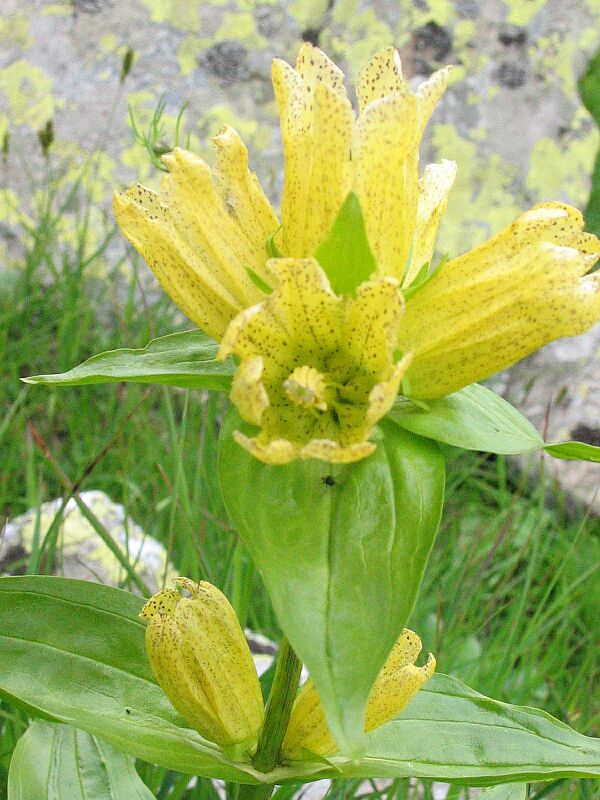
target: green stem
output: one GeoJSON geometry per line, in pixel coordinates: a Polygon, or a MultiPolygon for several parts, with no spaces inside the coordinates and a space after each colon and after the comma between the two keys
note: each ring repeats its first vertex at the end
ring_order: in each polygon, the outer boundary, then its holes
{"type": "MultiPolygon", "coordinates": [[[[259,772],[268,773],[278,764],[281,747],[289,721],[299,681],[302,665],[286,638],[283,637],[281,644],[272,685],[265,711],[265,719],[259,737],[256,754],[253,759],[253,765],[259,772]]],[[[244,784],[240,786],[239,800],[268,800],[274,788],[271,784],[250,785],[244,784]]]]}
{"type": "Polygon", "coordinates": [[[287,728],[298,686],[302,665],[286,638],[282,638],[273,683],[266,707],[264,723],[260,734],[256,753],[253,760],[253,767],[262,772],[269,772],[277,765],[282,744],[287,728]]]}

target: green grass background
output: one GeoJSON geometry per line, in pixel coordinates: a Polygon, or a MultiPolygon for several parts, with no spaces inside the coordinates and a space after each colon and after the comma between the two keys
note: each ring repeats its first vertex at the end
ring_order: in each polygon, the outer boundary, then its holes
{"type": "MultiPolygon", "coordinates": [[[[147,266],[125,253],[110,276],[95,277],[94,264],[119,237],[112,230],[91,257],[88,252],[89,201],[75,189],[67,198],[61,197],[48,160],[43,196],[35,222],[24,231],[25,260],[18,270],[0,272],[0,522],[65,492],[65,476],[83,489],[100,489],[125,506],[129,515],[166,546],[180,574],[212,581],[226,590],[243,622],[276,640],[280,632],[259,579],[227,521],[216,483],[216,443],[224,399],[197,392],[127,385],[60,389],[23,387],[19,376],[67,369],[96,352],[120,346],[141,347],[149,338],[187,327],[166,296],[148,303],[140,278],[147,266]],[[64,248],[53,235],[66,205],[80,204],[77,248],[64,248]]],[[[570,506],[557,487],[545,479],[544,470],[519,472],[504,458],[449,450],[447,504],[441,528],[411,624],[438,658],[438,670],[455,675],[479,691],[510,702],[540,706],[585,734],[600,736],[599,665],[600,641],[600,520],[570,506]]],[[[189,788],[189,777],[140,763],[139,772],[158,798],[216,798],[214,786],[203,780],[189,788]]],[[[432,798],[430,786],[410,787],[407,781],[396,781],[389,787],[338,781],[329,791],[329,797],[432,798]]],[[[4,702],[0,703],[0,799],[5,791],[10,755],[27,722],[21,712],[4,702]]],[[[564,782],[530,787],[530,798],[600,798],[600,788],[589,781],[564,782]]],[[[25,572],[45,571],[48,560],[41,551],[16,566],[25,572]]],[[[277,794],[283,800],[299,787],[286,787],[277,794]]],[[[448,800],[465,796],[455,787],[448,800]]]]}

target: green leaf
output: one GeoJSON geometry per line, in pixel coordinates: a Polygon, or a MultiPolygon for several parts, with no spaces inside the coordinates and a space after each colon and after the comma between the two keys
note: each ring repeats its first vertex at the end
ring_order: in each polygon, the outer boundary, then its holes
{"type": "Polygon", "coordinates": [[[255,782],[250,769],[229,760],[216,745],[206,741],[188,725],[172,707],[152,675],[145,652],[144,637],[145,626],[137,616],[143,604],[143,599],[119,590],[88,582],[51,577],[28,576],[0,578],[0,692],[10,699],[16,699],[31,709],[99,737],[123,751],[159,765],[189,773],[241,782],[255,782]]]}
{"type": "Polygon", "coordinates": [[[201,331],[194,330],[186,332],[172,334],[152,340],[144,349],[121,349],[98,354],[65,373],[27,377],[22,379],[25,383],[48,385],[82,385],[128,381],[150,384],[164,384],[186,388],[197,388],[219,391],[228,391],[235,368],[232,359],[221,362],[216,360],[218,344],[201,331]]]}
{"type": "Polygon", "coordinates": [[[333,291],[338,294],[354,294],[357,287],[374,273],[377,265],[368,241],[363,216],[358,197],[354,192],[350,192],[341,207],[337,217],[328,236],[315,253],[315,257],[327,275],[333,291]]]}
{"type": "Polygon", "coordinates": [[[477,383],[445,397],[418,405],[404,399],[397,403],[388,416],[398,425],[417,434],[460,448],[503,454],[516,454],[540,449],[544,444],[540,435],[531,423],[513,406],[495,393],[477,383]]]}
{"type": "Polygon", "coordinates": [[[436,674],[396,719],[369,734],[365,760],[360,765],[347,764],[340,766],[344,777],[361,778],[376,775],[380,777],[420,777],[476,785],[537,781],[565,778],[600,778],[600,740],[584,736],[541,710],[507,704],[485,697],[452,677],[436,674]]]}
{"type": "Polygon", "coordinates": [[[544,450],[555,458],[563,460],[572,460],[593,462],[600,463],[600,447],[585,443],[574,441],[568,441],[563,443],[549,444],[544,446],[544,450]]]}
{"type": "Polygon", "coordinates": [[[353,465],[333,465],[316,460],[298,461],[286,466],[267,466],[253,457],[232,440],[233,429],[247,429],[232,408],[221,429],[218,471],[224,500],[233,522],[263,578],[282,629],[311,674],[323,700],[333,734],[345,753],[356,755],[362,743],[363,711],[371,686],[411,612],[441,514],[444,484],[444,461],[436,444],[386,423],[385,434],[373,455],[353,465]]]}
{"type": "Polygon", "coordinates": [[[143,601],[123,591],[86,582],[59,578],[28,576],[0,578],[0,689],[9,699],[19,698],[31,708],[98,737],[124,752],[181,772],[241,782],[293,782],[331,778],[402,777],[413,776],[481,785],[583,777],[600,778],[600,740],[583,736],[540,710],[509,705],[485,697],[452,678],[437,673],[396,720],[367,735],[364,761],[357,764],[339,755],[329,758],[334,766],[328,767],[322,762],[301,762],[278,768],[267,776],[260,776],[246,764],[234,764],[214,745],[204,740],[175,712],[154,680],[145,657],[144,626],[137,617],[143,601]]]}
{"type": "Polygon", "coordinates": [[[137,774],[133,758],[124,754],[107,743],[71,726],[35,720],[18,742],[11,759],[8,788],[8,800],[152,800],[154,796],[137,774]]]}

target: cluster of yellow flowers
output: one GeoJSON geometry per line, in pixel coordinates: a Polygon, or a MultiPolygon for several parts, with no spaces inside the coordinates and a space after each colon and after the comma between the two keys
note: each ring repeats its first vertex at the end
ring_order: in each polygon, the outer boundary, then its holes
{"type": "MultiPolygon", "coordinates": [[[[224,595],[214,586],[206,582],[195,583],[184,577],[175,581],[179,589],[166,589],[153,596],[142,609],[140,616],[149,622],[146,632],[146,645],[151,665],[159,683],[174,706],[203,737],[226,748],[236,747],[238,754],[253,754],[264,718],[263,703],[258,677],[248,645],[233,609],[224,595]],[[187,591],[190,597],[183,597],[182,591],[187,591]]],[[[405,629],[384,665],[370,694],[365,715],[365,731],[368,732],[396,716],[434,672],[435,660],[431,654],[423,667],[413,665],[421,650],[421,641],[415,633],[405,629]]],[[[326,756],[335,752],[337,748],[327,724],[324,709],[312,681],[308,679],[296,697],[282,749],[282,757],[288,761],[312,755],[326,756]]]]}
{"type": "Polygon", "coordinates": [[[357,81],[358,116],[354,112],[343,84],[343,74],[321,51],[307,43],[301,49],[295,69],[279,59],[273,62],[273,82],[280,113],[285,159],[281,224],[248,164],[248,152],[235,131],[227,127],[215,138],[216,166],[213,171],[203,160],[180,148],[162,159],[169,169],[158,194],[139,185],[115,196],[115,215],[126,237],[140,251],[177,305],[209,335],[221,341],[220,358],[233,354],[239,362],[230,397],[245,420],[261,429],[253,439],[237,431],[237,441],[266,463],[283,464],[300,457],[347,463],[368,456],[376,446],[369,439],[375,424],[390,408],[399,392],[419,400],[436,399],[499,371],[559,336],[580,334],[600,319],[600,275],[589,273],[600,252],[599,240],[584,231],[580,212],[557,201],[536,206],[486,243],[446,263],[416,290],[415,280],[432,260],[437,229],[457,170],[451,160],[427,166],[419,180],[418,153],[423,130],[447,84],[449,68],[439,70],[412,92],[403,78],[398,53],[391,47],[374,56],[357,81]],[[353,295],[336,295],[315,254],[329,233],[349,191],[358,196],[376,268],[353,295]],[[267,243],[275,244],[279,258],[269,258],[267,243]]]}

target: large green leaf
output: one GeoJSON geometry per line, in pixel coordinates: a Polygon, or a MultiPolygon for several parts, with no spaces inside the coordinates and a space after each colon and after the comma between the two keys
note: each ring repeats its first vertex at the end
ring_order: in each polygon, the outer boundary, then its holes
{"type": "Polygon", "coordinates": [[[563,460],[569,460],[586,461],[600,463],[600,447],[586,443],[574,441],[569,441],[565,442],[545,445],[544,450],[555,458],[563,460]]]}
{"type": "MultiPolygon", "coordinates": [[[[70,579],[26,576],[0,579],[0,690],[10,698],[103,739],[127,753],[182,772],[251,783],[261,778],[247,765],[233,764],[213,745],[200,738],[171,707],[150,673],[144,650],[144,628],[137,616],[143,600],[119,590],[70,579]]],[[[365,761],[356,764],[338,755],[331,758],[331,764],[303,762],[279,768],[262,779],[277,783],[344,777],[396,777],[417,776],[473,784],[593,777],[600,778],[600,740],[586,738],[539,710],[508,705],[487,698],[449,677],[436,674],[411,702],[398,719],[368,735],[365,761]]]]}
{"type": "Polygon", "coordinates": [[[396,720],[369,734],[365,760],[360,765],[346,764],[341,767],[343,775],[349,777],[365,777],[375,775],[382,777],[416,776],[476,785],[546,780],[575,777],[600,777],[600,740],[583,736],[544,712],[536,709],[510,705],[487,698],[453,678],[438,674],[421,690],[396,720]]]}
{"type": "Polygon", "coordinates": [[[415,433],[451,445],[467,449],[503,454],[518,454],[543,448],[543,440],[531,423],[513,406],[495,393],[477,383],[443,398],[427,402],[419,406],[402,398],[388,415],[400,426],[415,433]]]}
{"type": "Polygon", "coordinates": [[[377,265],[368,241],[363,215],[358,197],[354,192],[350,192],[341,207],[337,217],[328,236],[315,252],[315,257],[327,275],[333,291],[339,294],[354,294],[357,287],[374,273],[377,265]]]}
{"type": "Polygon", "coordinates": [[[137,617],[144,600],[123,591],[88,582],[48,577],[0,577],[0,692],[32,709],[100,737],[123,751],[155,763],[185,772],[240,781],[254,782],[252,778],[226,758],[217,746],[202,739],[174,710],[151,674],[144,647],[144,625],[137,617]]]}
{"type": "Polygon", "coordinates": [[[218,344],[200,330],[185,332],[172,334],[152,340],[144,349],[120,349],[95,355],[66,373],[34,376],[23,378],[26,383],[49,385],[77,385],[107,383],[126,381],[150,384],[163,384],[187,388],[197,388],[228,392],[235,367],[231,359],[221,362],[216,360],[218,344]]]}
{"type": "Polygon", "coordinates": [[[373,455],[353,465],[334,465],[312,460],[281,466],[263,465],[232,440],[233,429],[245,427],[233,408],[224,422],[220,438],[219,477],[226,507],[266,584],[279,622],[294,649],[307,666],[322,697],[333,734],[344,753],[358,755],[362,744],[363,712],[370,689],[412,609],[441,514],[444,485],[444,461],[436,444],[388,423],[373,455]]]}
{"type": "Polygon", "coordinates": [[[15,748],[10,765],[8,788],[8,800],[152,800],[154,796],[138,776],[133,759],[101,740],[71,726],[34,720],[15,748]]]}

